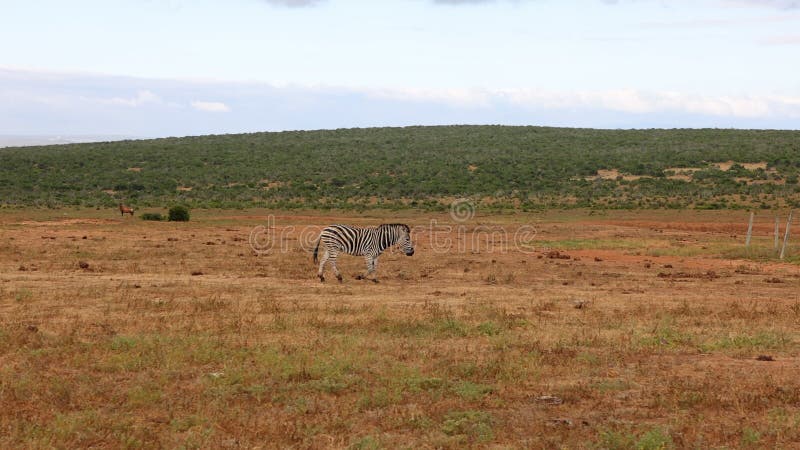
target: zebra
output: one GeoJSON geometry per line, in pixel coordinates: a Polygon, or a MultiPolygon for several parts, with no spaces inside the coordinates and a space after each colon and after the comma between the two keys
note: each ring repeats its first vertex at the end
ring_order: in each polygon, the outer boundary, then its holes
{"type": "MultiPolygon", "coordinates": [[[[325,281],[323,274],[325,263],[330,261],[335,275],[339,282],[342,282],[342,277],[336,265],[336,258],[340,252],[358,256],[364,256],[366,262],[367,270],[363,275],[358,275],[355,279],[367,279],[368,275],[375,272],[377,267],[377,259],[384,250],[394,245],[398,245],[407,256],[412,256],[414,252],[414,247],[411,240],[409,225],[394,223],[392,224],[382,224],[377,227],[361,228],[345,225],[331,225],[322,230],[313,254],[315,264],[318,260],[318,253],[321,243],[324,251],[319,264],[318,276],[321,282],[325,281]]],[[[377,278],[373,278],[373,282],[378,282],[377,278]]]]}

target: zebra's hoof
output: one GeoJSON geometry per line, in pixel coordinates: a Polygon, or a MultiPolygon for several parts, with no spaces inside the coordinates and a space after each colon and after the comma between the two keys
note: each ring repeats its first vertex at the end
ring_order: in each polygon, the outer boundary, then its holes
{"type": "Polygon", "coordinates": [[[339,276],[338,274],[337,279],[341,284],[343,281],[343,277],[340,275],[339,276]]]}
{"type": "Polygon", "coordinates": [[[326,281],[325,280],[324,276],[320,275],[318,275],[319,280],[322,282],[326,281]]]}
{"type": "Polygon", "coordinates": [[[361,275],[357,275],[355,278],[358,280],[363,280],[365,277],[361,275]]]}
{"type": "Polygon", "coordinates": [[[379,283],[379,280],[377,279],[372,279],[371,281],[374,283],[379,283]]]}

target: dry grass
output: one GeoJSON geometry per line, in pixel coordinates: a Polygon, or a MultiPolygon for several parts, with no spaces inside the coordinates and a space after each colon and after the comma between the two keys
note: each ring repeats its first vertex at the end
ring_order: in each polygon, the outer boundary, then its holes
{"type": "Polygon", "coordinates": [[[648,212],[598,217],[579,213],[475,218],[463,231],[435,237],[451,239],[452,251],[434,253],[430,233],[417,230],[417,255],[385,254],[379,262],[380,285],[356,281],[352,276],[362,270],[362,258],[340,258],[346,282],[319,284],[309,253],[300,247],[306,232],[332,222],[427,224],[430,216],[380,213],[364,217],[279,214],[273,230],[287,233],[280,247],[256,256],[247,242],[252,227],[266,223],[266,212],[193,212],[193,222],[177,224],[115,218],[114,211],[4,211],[0,223],[0,447],[339,448],[423,447],[637,448],[794,447],[800,440],[800,296],[800,271],[794,264],[731,259],[712,250],[733,247],[741,238],[714,227],[746,220],[730,212],[684,214],[679,221],[648,212]],[[470,244],[469,233],[493,225],[512,233],[524,223],[536,224],[537,234],[522,251],[501,251],[502,236],[492,234],[493,248],[479,239],[477,249],[470,244]],[[569,258],[548,257],[552,249],[569,258]]]}

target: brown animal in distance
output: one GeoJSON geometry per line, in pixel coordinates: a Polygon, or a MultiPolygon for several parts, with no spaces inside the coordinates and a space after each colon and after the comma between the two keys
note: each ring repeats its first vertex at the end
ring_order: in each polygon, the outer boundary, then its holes
{"type": "Polygon", "coordinates": [[[134,209],[124,205],[125,204],[121,203],[119,205],[119,209],[121,213],[121,216],[123,216],[127,213],[131,215],[132,217],[134,214],[134,209]]]}

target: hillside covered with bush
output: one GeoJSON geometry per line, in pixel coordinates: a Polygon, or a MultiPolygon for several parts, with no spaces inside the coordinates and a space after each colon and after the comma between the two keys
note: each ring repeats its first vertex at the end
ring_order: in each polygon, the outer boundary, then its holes
{"type": "Polygon", "coordinates": [[[280,208],[444,208],[454,198],[466,197],[492,208],[522,210],[561,207],[624,208],[711,208],[800,206],[800,131],[710,130],[610,130],[493,126],[421,127],[356,129],[260,133],[0,149],[0,204],[4,207],[27,206],[51,207],[64,206],[109,207],[121,201],[143,207],[179,202],[195,207],[230,208],[261,206],[280,208]]]}

